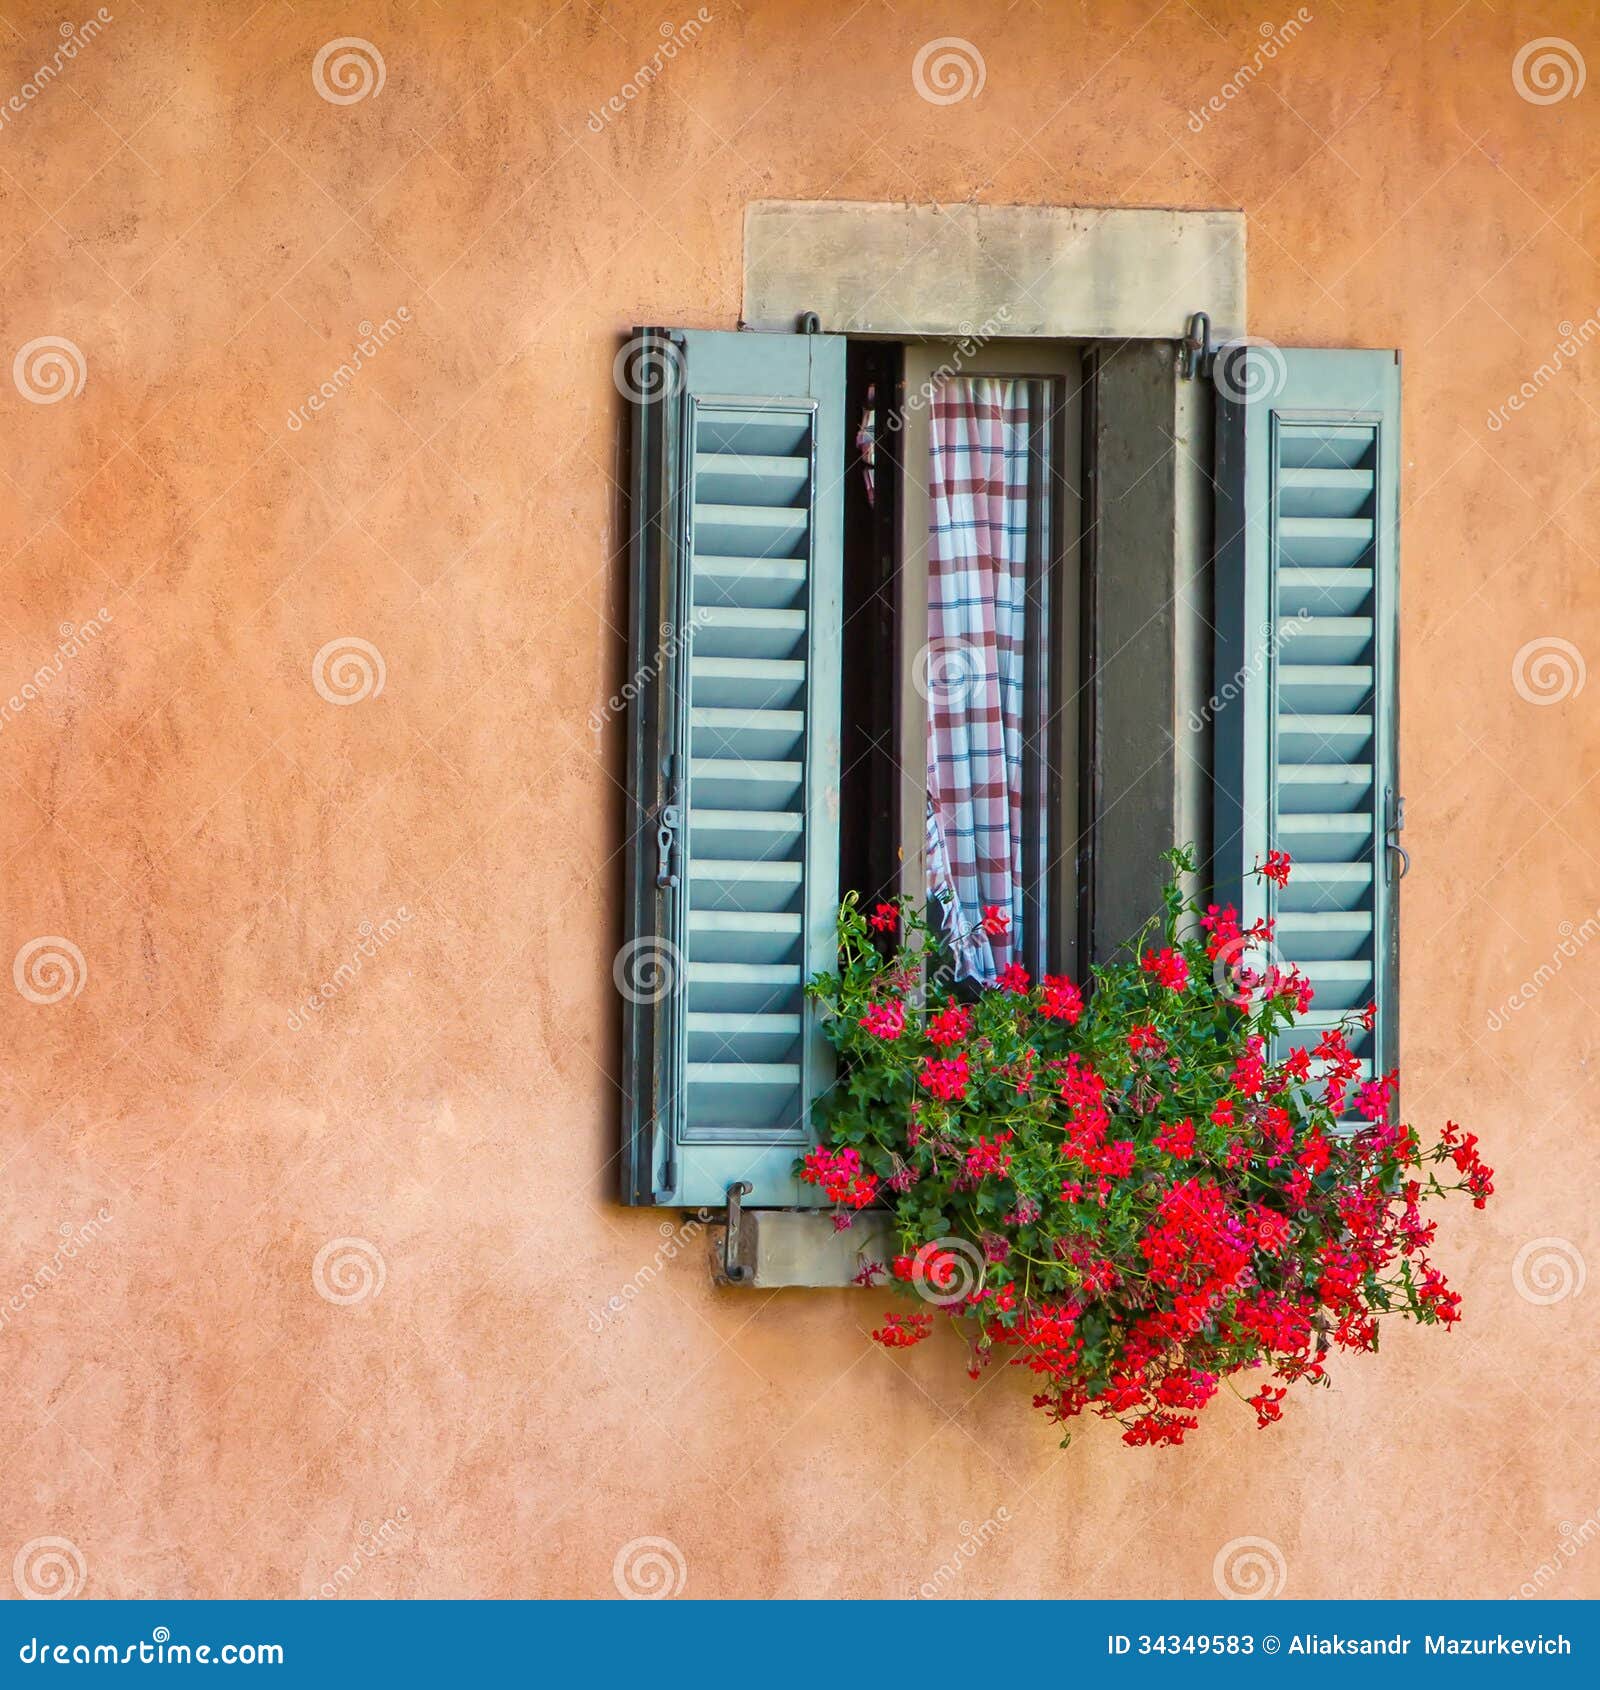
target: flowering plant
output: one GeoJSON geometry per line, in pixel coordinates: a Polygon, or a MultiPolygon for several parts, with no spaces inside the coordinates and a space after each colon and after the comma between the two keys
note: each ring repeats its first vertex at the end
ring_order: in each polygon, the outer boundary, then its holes
{"type": "MultiPolygon", "coordinates": [[[[1253,964],[1273,940],[1270,921],[1242,928],[1235,909],[1188,902],[1175,880],[1194,863],[1178,850],[1163,905],[1129,955],[1094,969],[1089,993],[1059,975],[1035,982],[1015,963],[985,988],[950,988],[946,948],[907,898],[865,914],[852,896],[839,912],[840,969],[809,984],[841,1059],[840,1083],[817,1105],[823,1141],[797,1171],[834,1201],[837,1227],[874,1202],[892,1201],[900,1252],[889,1265],[868,1261],[858,1282],[896,1281],[923,1306],[889,1314],[873,1337],[892,1349],[920,1343],[942,1310],[968,1340],[973,1375],[998,1356],[1036,1376],[1035,1406],[1061,1424],[1089,1409],[1120,1424],[1129,1445],[1181,1444],[1225,1379],[1249,1373],[1258,1425],[1277,1421],[1290,1383],[1322,1383],[1329,1350],[1376,1351],[1382,1315],[1447,1326],[1459,1319],[1460,1299],[1428,1258],[1438,1224],[1421,1216],[1424,1201],[1464,1189],[1480,1209],[1494,1187],[1471,1134],[1449,1123],[1431,1148],[1392,1117],[1397,1075],[1367,1075],[1349,1041],[1376,1009],[1328,1019],[1314,1045],[1282,1038],[1312,1005],[1312,987],[1296,970],[1253,964]]],[[[1273,852],[1257,872],[1282,884],[1291,870],[1288,856],[1273,852]]],[[[983,919],[1001,933],[1007,915],[991,907],[983,919]]]]}

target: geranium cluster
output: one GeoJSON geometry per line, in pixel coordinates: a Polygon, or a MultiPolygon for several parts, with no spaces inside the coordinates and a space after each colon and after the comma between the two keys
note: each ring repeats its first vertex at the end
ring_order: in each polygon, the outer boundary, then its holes
{"type": "MultiPolygon", "coordinates": [[[[968,1342],[973,1374],[999,1358],[1034,1375],[1034,1405],[1062,1424],[1088,1411],[1118,1422],[1129,1445],[1180,1444],[1224,1385],[1249,1404],[1263,1428],[1280,1420],[1289,1385],[1322,1382],[1331,1352],[1376,1350],[1382,1316],[1451,1326],[1462,1304],[1430,1257],[1438,1224],[1421,1213],[1426,1201],[1460,1189],[1481,1209],[1494,1187],[1474,1136],[1449,1123],[1429,1148],[1395,1116],[1397,1074],[1374,1072],[1355,1046],[1373,1045],[1374,1006],[1299,1028],[1315,997],[1303,975],[1270,962],[1273,922],[1243,924],[1235,908],[1190,904],[1175,883],[1193,861],[1177,851],[1162,913],[1126,958],[1094,969],[1088,990],[1056,974],[1034,982],[1017,963],[989,988],[952,987],[941,939],[909,904],[880,904],[867,916],[849,899],[839,915],[840,970],[810,985],[841,1058],[841,1081],[817,1106],[824,1142],[797,1170],[834,1202],[841,1228],[871,1203],[892,1203],[901,1252],[889,1267],[867,1263],[861,1282],[895,1281],[924,1306],[889,1316],[873,1336],[891,1348],[915,1346],[945,1312],[968,1342]]],[[[1257,872],[1283,887],[1292,864],[1275,851],[1257,872]]]]}

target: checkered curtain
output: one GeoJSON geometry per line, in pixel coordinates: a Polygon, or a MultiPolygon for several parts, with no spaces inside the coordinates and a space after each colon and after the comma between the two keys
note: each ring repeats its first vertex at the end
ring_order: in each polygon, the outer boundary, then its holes
{"type": "Polygon", "coordinates": [[[1029,388],[1026,382],[989,378],[955,378],[940,384],[931,406],[927,788],[927,852],[929,893],[956,954],[956,977],[988,981],[1019,955],[1022,936],[1022,721],[1029,464],[1029,388]],[[997,905],[1012,917],[1009,935],[988,935],[981,926],[985,905],[997,905]]]}

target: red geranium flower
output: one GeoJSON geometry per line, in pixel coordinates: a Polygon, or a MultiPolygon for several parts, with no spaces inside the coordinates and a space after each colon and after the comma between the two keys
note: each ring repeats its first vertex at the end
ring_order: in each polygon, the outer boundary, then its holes
{"type": "Polygon", "coordinates": [[[1288,852],[1269,850],[1264,864],[1258,862],[1255,871],[1258,875],[1272,881],[1281,888],[1286,885],[1291,871],[1292,859],[1288,852]]]}

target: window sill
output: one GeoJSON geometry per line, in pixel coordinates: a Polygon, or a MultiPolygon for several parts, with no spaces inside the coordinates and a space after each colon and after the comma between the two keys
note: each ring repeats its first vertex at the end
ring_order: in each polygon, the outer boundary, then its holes
{"type": "Polygon", "coordinates": [[[747,1274],[739,1280],[730,1280],[725,1271],[726,1225],[720,1222],[707,1227],[712,1275],[717,1283],[743,1289],[842,1288],[854,1285],[866,1262],[876,1261],[886,1269],[895,1251],[892,1216],[878,1212],[858,1214],[848,1231],[836,1231],[829,1211],[753,1210],[740,1215],[739,1259],[747,1274]]]}

